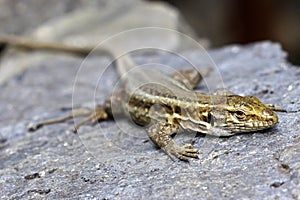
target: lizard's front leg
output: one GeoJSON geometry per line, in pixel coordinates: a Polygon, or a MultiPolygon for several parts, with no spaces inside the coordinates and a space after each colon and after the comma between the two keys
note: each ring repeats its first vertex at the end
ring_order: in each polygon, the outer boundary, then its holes
{"type": "Polygon", "coordinates": [[[179,131],[179,126],[178,124],[174,124],[159,122],[157,122],[150,127],[148,131],[148,134],[151,140],[159,147],[163,150],[174,160],[177,158],[184,161],[188,161],[188,157],[197,158],[198,158],[198,150],[194,149],[192,145],[188,144],[185,145],[181,147],[176,144],[171,136],[171,135],[179,131]]]}

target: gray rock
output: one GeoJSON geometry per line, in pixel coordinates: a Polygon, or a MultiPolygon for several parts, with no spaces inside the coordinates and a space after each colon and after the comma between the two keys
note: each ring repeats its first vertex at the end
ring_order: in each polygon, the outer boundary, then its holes
{"type": "MultiPolygon", "coordinates": [[[[231,46],[210,51],[210,54],[219,67],[225,86],[237,94],[258,96],[264,103],[271,103],[287,109],[288,113],[278,113],[280,121],[277,127],[269,130],[223,138],[207,136],[196,136],[192,133],[180,134],[175,138],[178,144],[195,140],[195,145],[200,151],[200,160],[193,159],[188,163],[171,161],[167,155],[153,146],[143,129],[138,129],[127,134],[117,128],[121,124],[129,124],[128,121],[110,122],[103,122],[96,126],[83,126],[78,136],[70,132],[73,122],[47,126],[35,132],[28,132],[26,128],[29,122],[65,115],[69,112],[64,109],[72,108],[72,90],[77,70],[83,60],[77,57],[59,56],[47,60],[42,64],[30,67],[25,73],[1,85],[0,116],[0,199],[41,198],[53,199],[70,198],[101,199],[175,199],[299,199],[300,189],[299,177],[300,171],[300,94],[300,69],[286,62],[286,54],[277,43],[263,42],[245,46],[231,46]]],[[[108,58],[96,57],[86,62],[86,70],[79,77],[75,90],[77,99],[74,106],[93,106],[94,99],[101,103],[113,88],[111,83],[117,78],[113,68],[109,68],[106,75],[100,81],[99,89],[94,87],[93,81],[97,82],[99,74],[95,73],[100,66],[109,64],[108,58]]],[[[135,59],[162,63],[169,66],[182,67],[187,63],[174,55],[167,54],[162,56],[143,56],[135,59]]],[[[184,53],[187,58],[199,63],[197,51],[184,53]]],[[[216,71],[206,78],[207,83],[213,83],[216,71]]],[[[205,84],[201,83],[198,89],[205,90],[205,84]]]]}

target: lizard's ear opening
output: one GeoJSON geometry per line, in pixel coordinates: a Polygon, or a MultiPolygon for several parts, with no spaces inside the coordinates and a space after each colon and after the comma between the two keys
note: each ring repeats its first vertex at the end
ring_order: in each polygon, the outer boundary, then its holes
{"type": "Polygon", "coordinates": [[[208,123],[212,124],[210,125],[213,126],[214,126],[214,122],[215,122],[214,116],[210,113],[208,115],[208,123]]]}

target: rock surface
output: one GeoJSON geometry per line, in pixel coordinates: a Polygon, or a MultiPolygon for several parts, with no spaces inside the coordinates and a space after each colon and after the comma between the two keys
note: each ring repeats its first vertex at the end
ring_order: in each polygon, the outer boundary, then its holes
{"type": "MultiPolygon", "coordinates": [[[[288,113],[278,113],[280,121],[277,127],[269,130],[224,138],[205,136],[196,136],[192,134],[180,134],[176,138],[178,144],[195,140],[195,145],[200,151],[199,160],[194,159],[188,163],[171,161],[164,153],[153,146],[143,130],[128,134],[123,133],[114,122],[102,122],[100,126],[83,126],[79,135],[71,134],[72,123],[64,123],[45,127],[35,132],[28,132],[26,127],[30,122],[64,115],[72,105],[72,90],[77,70],[83,60],[72,56],[58,55],[39,65],[31,67],[23,74],[1,85],[0,116],[0,199],[41,198],[53,199],[70,198],[103,199],[127,199],[131,198],[168,199],[300,199],[300,69],[286,62],[286,54],[277,43],[262,42],[247,46],[231,46],[210,51],[210,54],[219,67],[225,86],[235,93],[243,95],[255,95],[266,103],[271,103],[287,109],[288,113]]],[[[108,58],[95,58],[86,63],[89,67],[81,77],[75,91],[79,93],[75,106],[92,106],[92,101],[87,102],[87,97],[94,93],[94,87],[88,83],[99,79],[96,71],[99,66],[108,64],[108,58]]],[[[181,59],[166,55],[155,57],[144,56],[140,59],[163,63],[169,66],[181,67],[185,65],[181,59]]],[[[106,91],[95,96],[100,103],[112,89],[111,80],[116,78],[116,74],[111,67],[104,78],[101,86],[106,91]]],[[[197,63],[198,51],[186,53],[187,57],[197,63]]],[[[206,80],[211,83],[214,79],[214,72],[206,80]]],[[[198,89],[205,89],[203,82],[198,89]]]]}

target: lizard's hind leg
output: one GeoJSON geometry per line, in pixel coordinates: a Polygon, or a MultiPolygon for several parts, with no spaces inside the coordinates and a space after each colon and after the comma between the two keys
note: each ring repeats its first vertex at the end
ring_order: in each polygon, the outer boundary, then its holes
{"type": "Polygon", "coordinates": [[[172,78],[182,83],[187,87],[190,89],[192,89],[196,88],[199,83],[204,79],[202,78],[208,76],[208,75],[212,69],[210,68],[209,68],[204,71],[200,72],[193,68],[183,68],[185,69],[180,69],[180,70],[170,75],[172,78]]]}
{"type": "Polygon", "coordinates": [[[51,119],[35,124],[31,123],[28,127],[29,132],[30,131],[34,131],[44,126],[52,124],[61,123],[65,122],[71,119],[82,117],[83,117],[83,119],[74,125],[73,132],[77,132],[78,128],[83,125],[90,122],[90,123],[94,124],[97,122],[106,120],[114,118],[113,117],[111,105],[117,105],[120,107],[115,109],[114,110],[114,114],[122,114],[122,106],[121,106],[124,93],[124,89],[120,90],[122,89],[116,91],[113,95],[108,98],[103,105],[100,105],[93,109],[82,108],[78,109],[73,109],[71,113],[68,115],[63,117],[51,119]]]}
{"type": "Polygon", "coordinates": [[[104,108],[103,106],[98,106],[94,109],[96,110],[90,111],[90,112],[87,116],[76,124],[75,125],[73,129],[72,128],[73,132],[77,132],[78,128],[83,125],[89,122],[91,122],[93,124],[97,123],[99,121],[107,120],[108,118],[108,114],[104,108]]]}
{"type": "Polygon", "coordinates": [[[105,110],[104,106],[98,106],[94,109],[96,110],[92,110],[84,108],[75,109],[69,114],[65,116],[57,118],[55,118],[43,121],[36,124],[31,124],[28,126],[28,130],[31,131],[35,131],[38,129],[43,127],[44,126],[58,123],[62,123],[68,121],[68,120],[80,117],[85,117],[78,123],[77,123],[73,129],[73,132],[76,132],[79,127],[88,122],[96,123],[97,121],[104,120],[108,119],[108,115],[106,111],[105,110]]]}

